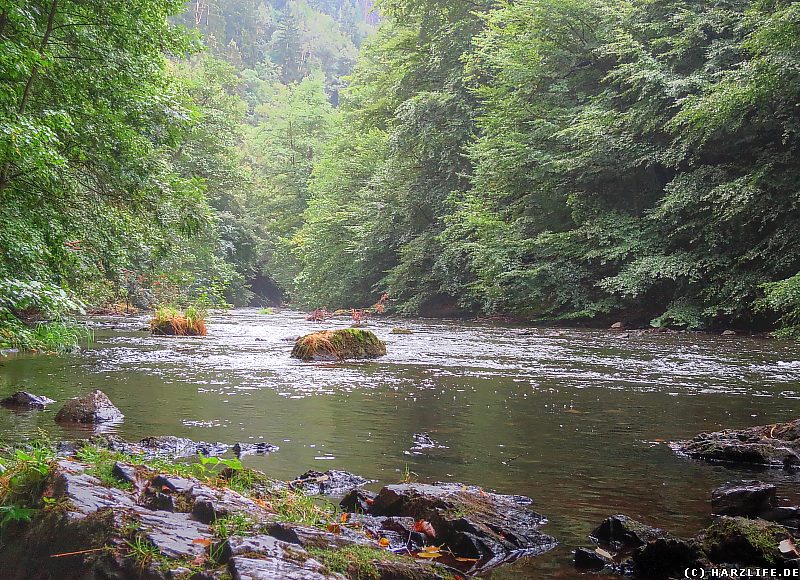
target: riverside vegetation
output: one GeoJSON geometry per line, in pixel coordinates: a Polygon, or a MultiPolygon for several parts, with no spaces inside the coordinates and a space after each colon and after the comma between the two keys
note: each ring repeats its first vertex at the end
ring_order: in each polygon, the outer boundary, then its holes
{"type": "Polygon", "coordinates": [[[796,336],[800,311],[797,196],[800,9],[796,2],[751,0],[721,2],[617,0],[521,1],[385,0],[374,6],[361,0],[231,0],[221,3],[141,0],[121,3],[63,0],[0,3],[0,348],[56,349],[80,341],[67,316],[83,303],[188,304],[202,298],[210,304],[289,301],[309,307],[361,308],[388,291],[399,313],[504,315],[532,321],[607,322],[699,329],[728,328],[765,329],[796,336]]]}

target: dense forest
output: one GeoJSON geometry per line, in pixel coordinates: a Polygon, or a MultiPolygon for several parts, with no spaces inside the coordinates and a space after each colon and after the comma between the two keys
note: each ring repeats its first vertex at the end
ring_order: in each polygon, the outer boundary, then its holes
{"type": "Polygon", "coordinates": [[[523,320],[602,324],[614,322],[695,329],[742,327],[797,332],[800,319],[800,4],[776,0],[382,0],[375,5],[365,0],[34,0],[0,1],[0,346],[34,346],[50,332],[70,332],[60,320],[65,313],[122,300],[145,306],[164,304],[242,305],[282,301],[304,307],[367,307],[388,291],[393,312],[411,315],[507,315],[523,320]]]}

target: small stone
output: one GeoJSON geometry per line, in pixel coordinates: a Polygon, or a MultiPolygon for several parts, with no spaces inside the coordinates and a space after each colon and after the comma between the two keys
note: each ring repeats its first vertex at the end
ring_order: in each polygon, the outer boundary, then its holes
{"type": "Polygon", "coordinates": [[[611,325],[611,330],[617,330],[621,331],[625,329],[625,324],[621,322],[617,322],[611,325]]]}
{"type": "Polygon", "coordinates": [[[95,424],[120,421],[124,416],[117,407],[116,408],[106,394],[99,390],[97,390],[84,396],[71,399],[70,398],[56,415],[56,421],[70,422],[88,424],[95,424]]]}
{"type": "Polygon", "coordinates": [[[5,407],[39,409],[43,409],[48,405],[54,403],[55,401],[47,397],[33,394],[25,391],[18,391],[12,395],[1,400],[0,405],[5,407]]]}
{"type": "Polygon", "coordinates": [[[738,333],[736,331],[732,330],[725,330],[722,334],[722,336],[736,336],[738,333]]]}
{"type": "Polygon", "coordinates": [[[589,571],[599,571],[606,567],[606,560],[601,557],[596,551],[586,548],[579,548],[575,550],[574,560],[574,564],[577,569],[589,571]]]}
{"type": "Polygon", "coordinates": [[[137,481],[136,471],[134,467],[129,465],[118,462],[116,462],[112,468],[112,475],[120,480],[134,485],[137,481]]]}

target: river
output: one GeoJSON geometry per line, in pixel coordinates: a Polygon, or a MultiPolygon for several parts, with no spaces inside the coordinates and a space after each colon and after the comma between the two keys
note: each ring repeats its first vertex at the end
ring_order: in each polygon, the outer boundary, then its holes
{"type": "MultiPolygon", "coordinates": [[[[795,502],[799,476],[779,471],[749,472],[700,463],[676,456],[665,443],[704,431],[785,421],[800,417],[800,345],[784,341],[693,334],[623,334],[597,330],[508,328],[491,324],[425,320],[375,321],[371,327],[388,345],[388,356],[375,362],[308,365],[289,358],[293,337],[322,328],[292,310],[267,315],[250,308],[213,315],[207,338],[157,338],[140,331],[146,320],[94,320],[96,338],[88,352],[67,356],[14,356],[0,360],[0,395],[25,389],[60,401],[96,388],[104,390],[127,417],[113,430],[130,440],[150,435],[178,435],[206,441],[270,442],[281,450],[265,457],[246,457],[245,464],[286,480],[309,470],[344,469],[386,483],[398,482],[407,468],[418,481],[457,481],[534,498],[536,509],[551,518],[545,531],[557,537],[562,547],[546,555],[494,573],[493,578],[577,578],[569,550],[588,543],[587,534],[607,515],[621,512],[679,534],[692,535],[711,520],[708,502],[712,488],[728,480],[753,476],[779,484],[780,496],[795,502]],[[414,449],[414,435],[428,433],[441,447],[414,449]],[[415,331],[409,335],[391,335],[394,324],[415,331]]],[[[12,440],[34,435],[40,427],[56,437],[73,437],[52,422],[57,405],[45,412],[17,413],[0,409],[0,437],[12,440]]],[[[324,327],[344,327],[344,320],[324,327]]]]}

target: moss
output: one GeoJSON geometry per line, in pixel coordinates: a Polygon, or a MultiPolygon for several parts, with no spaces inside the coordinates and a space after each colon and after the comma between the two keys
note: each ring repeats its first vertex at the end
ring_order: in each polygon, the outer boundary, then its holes
{"type": "Polygon", "coordinates": [[[332,331],[324,331],[308,335],[298,339],[292,352],[292,357],[307,361],[316,359],[333,360],[373,358],[386,355],[386,345],[373,333],[367,330],[351,328],[332,331]]]}
{"type": "Polygon", "coordinates": [[[329,572],[343,574],[354,580],[378,580],[382,577],[375,562],[399,561],[403,558],[390,552],[366,546],[349,546],[339,550],[312,548],[308,549],[309,554],[328,568],[329,572]]]}
{"type": "Polygon", "coordinates": [[[791,537],[784,527],[761,520],[749,520],[745,518],[737,517],[733,518],[723,517],[709,527],[704,534],[703,548],[712,560],[717,562],[728,561],[745,564],[766,565],[773,565],[779,562],[780,558],[779,543],[784,539],[791,537]]]}

